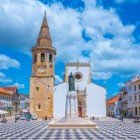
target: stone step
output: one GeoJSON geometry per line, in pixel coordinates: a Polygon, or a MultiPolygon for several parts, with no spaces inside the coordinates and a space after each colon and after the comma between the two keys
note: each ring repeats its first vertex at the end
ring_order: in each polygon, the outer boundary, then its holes
{"type": "Polygon", "coordinates": [[[79,128],[95,128],[93,129],[97,128],[96,125],[97,124],[49,124],[48,128],[53,129],[57,129],[57,128],[62,129],[66,128],[64,129],[68,128],[73,129],[74,128],[78,129],[79,128]]]}

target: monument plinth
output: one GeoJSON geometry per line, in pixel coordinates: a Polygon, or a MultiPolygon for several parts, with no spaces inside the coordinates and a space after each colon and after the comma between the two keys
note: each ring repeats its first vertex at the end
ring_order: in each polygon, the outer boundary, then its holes
{"type": "Polygon", "coordinates": [[[66,119],[71,118],[77,118],[78,116],[78,109],[77,96],[77,92],[75,91],[68,91],[66,97],[66,102],[65,113],[65,117],[66,119]]]}
{"type": "Polygon", "coordinates": [[[48,128],[52,129],[56,129],[59,128],[57,129],[71,128],[71,129],[78,128],[97,128],[96,125],[97,124],[93,122],[88,118],[83,118],[77,117],[79,118],[70,118],[66,119],[66,118],[59,119],[55,119],[50,122],[48,126],[48,128]]]}
{"type": "Polygon", "coordinates": [[[59,119],[55,119],[51,120],[51,121],[48,126],[48,128],[54,129],[59,128],[59,129],[62,128],[62,129],[65,128],[96,128],[96,124],[93,122],[88,118],[82,118],[78,117],[78,109],[77,96],[77,92],[75,90],[75,79],[73,75],[71,74],[73,73],[71,73],[68,78],[69,84],[69,89],[66,95],[66,99],[65,114],[65,118],[59,119]]]}

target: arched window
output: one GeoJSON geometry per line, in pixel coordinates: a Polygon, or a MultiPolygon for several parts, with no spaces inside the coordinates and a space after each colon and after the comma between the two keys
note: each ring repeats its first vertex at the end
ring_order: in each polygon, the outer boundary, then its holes
{"type": "Polygon", "coordinates": [[[37,60],[37,55],[35,53],[34,58],[34,64],[37,60]]]}
{"type": "Polygon", "coordinates": [[[45,54],[43,52],[41,55],[41,62],[45,62],[45,54]]]}
{"type": "Polygon", "coordinates": [[[37,109],[39,109],[40,111],[41,107],[41,104],[39,104],[41,103],[37,104],[37,109]]]}
{"type": "Polygon", "coordinates": [[[53,58],[52,54],[49,54],[49,62],[52,63],[53,62],[53,58]]]}

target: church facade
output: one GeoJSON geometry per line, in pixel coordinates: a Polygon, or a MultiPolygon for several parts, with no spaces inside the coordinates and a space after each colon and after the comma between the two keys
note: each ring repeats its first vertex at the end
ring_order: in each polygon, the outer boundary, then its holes
{"type": "Polygon", "coordinates": [[[36,46],[32,47],[32,74],[30,80],[30,111],[35,114],[40,118],[44,118],[48,119],[53,117],[53,112],[54,84],[54,59],[56,52],[55,48],[52,47],[52,43],[49,31],[48,22],[47,24],[46,14],[45,14],[37,41],[36,46]]]}
{"type": "Polygon", "coordinates": [[[63,83],[60,84],[55,86],[54,91],[54,117],[64,117],[65,115],[66,96],[66,95],[68,91],[68,77],[70,74],[71,73],[74,75],[75,79],[75,89],[77,93],[78,103],[78,116],[83,118],[86,117],[106,117],[106,92],[105,88],[102,87],[91,82],[91,67],[89,63],[81,63],[77,61],[76,63],[67,63],[66,65],[64,79],[63,83]]]}
{"type": "Polygon", "coordinates": [[[77,92],[77,96],[78,100],[77,99],[78,109],[77,107],[79,117],[105,117],[106,115],[106,105],[105,101],[106,91],[104,88],[92,83],[91,78],[91,67],[89,63],[82,63],[78,62],[74,63],[67,63],[65,69],[64,81],[61,84],[54,86],[54,79],[55,81],[54,74],[54,70],[56,50],[52,47],[52,43],[49,31],[49,29],[47,21],[46,14],[45,14],[37,41],[36,45],[31,49],[32,53],[32,74],[30,78],[30,112],[36,114],[39,118],[43,118],[48,119],[55,117],[64,117],[65,115],[66,101],[66,97],[68,90],[68,77],[71,72],[74,76],[75,80],[75,91],[77,92]]]}

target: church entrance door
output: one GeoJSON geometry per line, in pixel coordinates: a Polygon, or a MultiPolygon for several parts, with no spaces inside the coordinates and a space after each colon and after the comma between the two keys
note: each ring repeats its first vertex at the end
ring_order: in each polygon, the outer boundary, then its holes
{"type": "Polygon", "coordinates": [[[79,117],[83,117],[82,114],[82,106],[80,106],[82,105],[78,106],[78,115],[79,117]]]}

